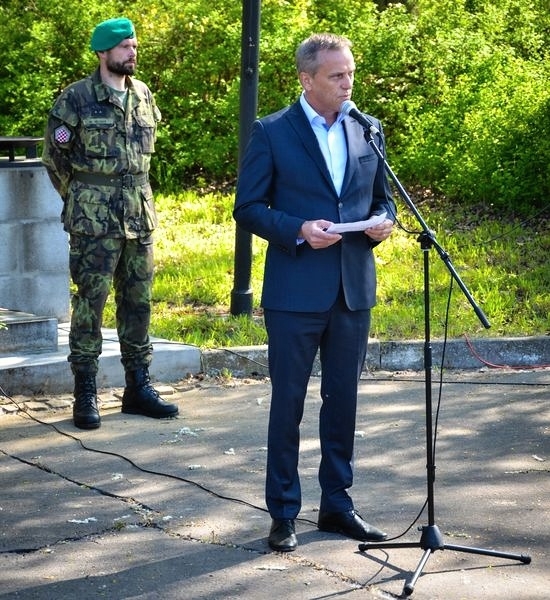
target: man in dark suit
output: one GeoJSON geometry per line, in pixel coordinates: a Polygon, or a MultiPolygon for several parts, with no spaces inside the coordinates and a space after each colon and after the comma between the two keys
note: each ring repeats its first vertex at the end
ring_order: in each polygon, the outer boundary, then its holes
{"type": "MultiPolygon", "coordinates": [[[[292,551],[297,545],[294,521],[301,508],[301,491],[298,470],[300,424],[313,363],[319,350],[322,370],[320,424],[321,461],[318,474],[322,493],[317,528],[365,541],[382,541],[388,535],[363,520],[356,511],[347,490],[351,487],[358,382],[366,354],[371,308],[375,305],[376,279],[372,248],[391,234],[396,213],[383,163],[365,140],[363,126],[340,112],[341,104],[350,99],[356,69],[349,39],[331,34],[318,34],[302,42],[295,55],[298,74],[303,91],[299,99],[289,107],[254,122],[248,146],[242,161],[233,216],[240,227],[269,241],[267,252],[261,302],[269,341],[268,353],[272,392],[268,433],[266,501],[272,520],[268,543],[273,550],[292,551]],[[333,233],[326,230],[334,223],[352,223],[385,213],[386,217],[379,225],[360,231],[333,233]]],[[[384,140],[382,132],[375,141],[384,153],[384,140]]],[[[381,132],[379,120],[369,117],[381,132]]]]}

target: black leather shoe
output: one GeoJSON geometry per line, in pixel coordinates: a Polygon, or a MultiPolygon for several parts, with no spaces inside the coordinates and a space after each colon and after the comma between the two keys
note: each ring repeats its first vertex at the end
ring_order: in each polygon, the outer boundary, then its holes
{"type": "Polygon", "coordinates": [[[387,538],[387,534],[373,526],[365,522],[353,509],[347,512],[325,513],[320,512],[318,520],[318,529],[322,531],[338,533],[348,537],[362,541],[380,542],[387,538]]]}
{"type": "Polygon", "coordinates": [[[298,544],[295,532],[295,525],[294,520],[288,519],[273,519],[268,539],[268,543],[271,549],[281,552],[287,552],[295,550],[298,544]]]}

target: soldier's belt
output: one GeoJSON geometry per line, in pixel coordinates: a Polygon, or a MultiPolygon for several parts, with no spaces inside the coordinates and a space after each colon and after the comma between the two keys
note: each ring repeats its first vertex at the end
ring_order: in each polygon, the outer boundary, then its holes
{"type": "Polygon", "coordinates": [[[94,185],[107,186],[123,188],[134,188],[148,183],[148,173],[132,174],[127,174],[118,176],[114,175],[108,175],[96,173],[76,172],[74,175],[74,179],[83,183],[94,185]]]}

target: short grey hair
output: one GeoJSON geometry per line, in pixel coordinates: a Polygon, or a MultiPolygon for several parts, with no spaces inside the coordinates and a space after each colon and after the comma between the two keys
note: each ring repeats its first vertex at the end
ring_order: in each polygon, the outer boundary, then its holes
{"type": "Polygon", "coordinates": [[[334,34],[325,33],[313,34],[301,43],[298,48],[295,56],[297,72],[305,72],[311,75],[315,75],[319,66],[318,53],[324,50],[339,50],[352,47],[352,42],[346,37],[334,34]]]}

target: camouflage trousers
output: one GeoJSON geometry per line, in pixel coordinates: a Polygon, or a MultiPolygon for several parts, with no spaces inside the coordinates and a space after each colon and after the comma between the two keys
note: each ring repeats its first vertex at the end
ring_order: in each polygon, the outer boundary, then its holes
{"type": "Polygon", "coordinates": [[[152,286],[154,265],[153,256],[153,241],[151,236],[141,239],[109,238],[95,238],[86,236],[70,235],[70,271],[72,280],[76,287],[72,300],[71,328],[69,338],[70,353],[68,358],[73,372],[83,371],[95,374],[98,368],[98,359],[102,349],[102,336],[101,331],[104,307],[112,286],[116,305],[116,326],[120,343],[121,357],[125,370],[133,370],[149,365],[153,353],[148,332],[150,323],[152,286]]]}

